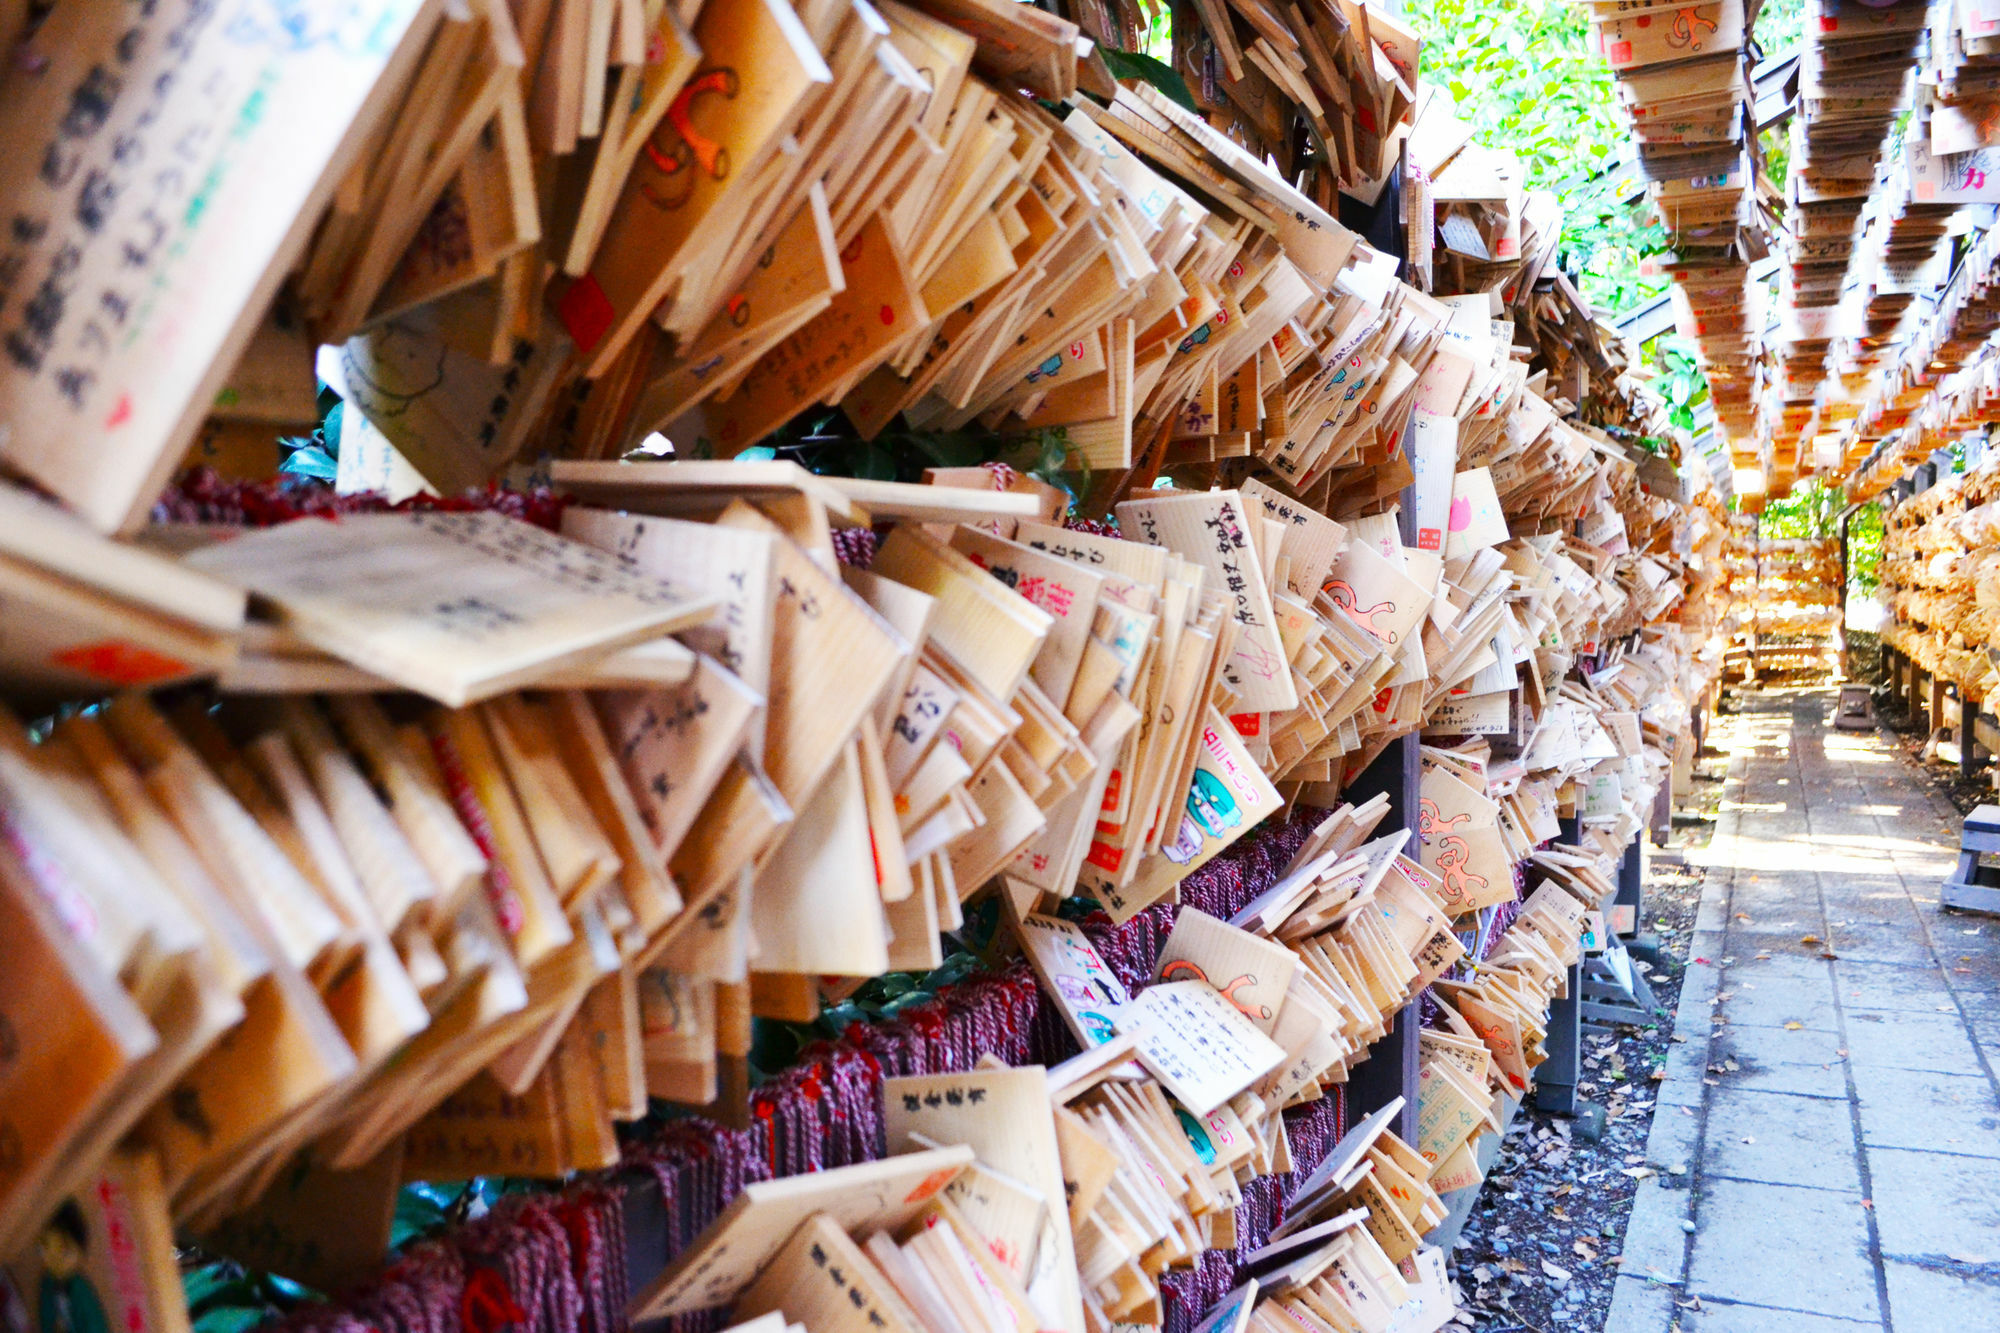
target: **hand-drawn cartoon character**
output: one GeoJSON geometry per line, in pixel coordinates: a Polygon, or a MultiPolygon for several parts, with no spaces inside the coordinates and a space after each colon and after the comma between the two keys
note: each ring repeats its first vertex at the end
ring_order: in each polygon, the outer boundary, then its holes
{"type": "Polygon", "coordinates": [[[1332,601],[1348,613],[1350,617],[1380,640],[1393,646],[1399,640],[1396,632],[1380,628],[1374,623],[1377,616],[1394,612],[1396,608],[1394,602],[1383,602],[1364,610],[1359,608],[1354,590],[1346,581],[1336,579],[1328,582],[1325,589],[1332,601]]]}
{"type": "Polygon", "coordinates": [[[1099,1007],[1117,1008],[1120,1002],[1109,999],[1108,994],[1100,994],[1082,979],[1070,977],[1056,977],[1055,987],[1061,997],[1076,1009],[1079,1018],[1084,1021],[1087,1028],[1102,1025],[1104,1031],[1102,1039],[1107,1039],[1113,1032],[1112,1021],[1097,1011],[1099,1007]]]}
{"type": "Polygon", "coordinates": [[[1214,1146],[1205,1126],[1197,1119],[1184,1110],[1175,1107],[1175,1115],[1201,1162],[1205,1165],[1213,1164],[1216,1158],[1214,1146]]]}
{"type": "Polygon", "coordinates": [[[1222,781],[1207,770],[1197,769],[1191,784],[1179,833],[1172,844],[1162,848],[1163,853],[1177,864],[1188,864],[1200,850],[1205,836],[1218,838],[1243,822],[1243,815],[1233,795],[1222,781]]]}
{"type": "Polygon", "coordinates": [[[42,1268],[39,1281],[38,1306],[40,1333],[110,1333],[102,1303],[88,1275],[83,1271],[89,1248],[89,1231],[82,1211],[74,1200],[65,1200],[41,1233],[38,1244],[42,1268]]]}
{"type": "Polygon", "coordinates": [[[1444,892],[1450,902],[1468,901],[1474,889],[1484,890],[1488,885],[1489,879],[1468,872],[1465,867],[1471,859],[1469,846],[1463,838],[1449,835],[1440,840],[1435,869],[1444,881],[1444,892]]]}
{"type": "Polygon", "coordinates": [[[1212,335],[1211,323],[1204,323],[1192,332],[1180,342],[1177,349],[1178,353],[1187,353],[1197,346],[1205,345],[1209,342],[1212,335]]]}
{"type": "Polygon", "coordinates": [[[1103,1045],[1114,1039],[1117,1034],[1115,1023],[1107,1016],[1094,1010],[1084,1010],[1079,1013],[1078,1018],[1089,1040],[1092,1045],[1103,1045]]]}
{"type": "Polygon", "coordinates": [[[1058,940],[1064,961],[1085,975],[1078,977],[1065,975],[1057,978],[1058,992],[1082,1004],[1101,1004],[1114,1009],[1129,1002],[1130,995],[1093,949],[1065,937],[1058,940]]]}
{"type": "Polygon", "coordinates": [[[1717,20],[1706,17],[1696,7],[1678,8],[1674,13],[1668,39],[1670,46],[1698,52],[1705,47],[1701,37],[1718,31],[1717,20]],[[1704,30],[1698,34],[1697,28],[1704,30]]]}
{"type": "Polygon", "coordinates": [[[1187,865],[1199,853],[1203,840],[1200,826],[1190,817],[1184,815],[1173,840],[1162,845],[1161,851],[1169,860],[1181,865],[1187,865]]]}
{"type": "Polygon", "coordinates": [[[1461,823],[1469,823],[1472,816],[1468,811],[1444,820],[1434,799],[1429,798],[1420,798],[1419,839],[1428,845],[1434,832],[1453,829],[1461,823]]]}
{"type": "Polygon", "coordinates": [[[647,200],[668,212],[685,204],[695,188],[696,178],[690,168],[698,165],[712,180],[726,180],[732,166],[726,145],[703,134],[693,123],[692,114],[695,101],[704,94],[734,100],[739,90],[739,79],[733,68],[723,67],[705,72],[688,83],[676,97],[666,113],[663,125],[643,147],[647,157],[672,188],[663,191],[642,180],[641,190],[647,200]],[[655,144],[664,132],[672,146],[663,149],[655,144]]]}
{"type": "Polygon", "coordinates": [[[1027,382],[1034,383],[1044,377],[1051,377],[1057,374],[1062,368],[1063,359],[1061,354],[1057,352],[1026,375],[1027,382]]]}
{"type": "Polygon", "coordinates": [[[1270,1020],[1274,1012],[1266,1006],[1246,1004],[1237,998],[1235,992],[1243,987],[1257,985],[1257,977],[1252,974],[1238,976],[1225,985],[1216,986],[1201,967],[1190,960],[1176,960],[1161,968],[1161,981],[1200,980],[1211,985],[1240,1012],[1253,1019],[1270,1020]]]}

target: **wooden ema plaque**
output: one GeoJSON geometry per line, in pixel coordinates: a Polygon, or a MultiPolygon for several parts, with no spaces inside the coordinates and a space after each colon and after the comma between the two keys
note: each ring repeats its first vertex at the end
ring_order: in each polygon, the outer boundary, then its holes
{"type": "Polygon", "coordinates": [[[7,310],[0,324],[0,461],[33,479],[105,531],[132,527],[183,454],[304,246],[321,208],[370,124],[394,100],[378,94],[406,76],[442,6],[422,0],[365,0],[291,15],[281,6],[146,9],[80,4],[59,6],[28,44],[35,75],[0,86],[0,136],[9,146],[0,180],[20,223],[9,234],[7,310]]]}

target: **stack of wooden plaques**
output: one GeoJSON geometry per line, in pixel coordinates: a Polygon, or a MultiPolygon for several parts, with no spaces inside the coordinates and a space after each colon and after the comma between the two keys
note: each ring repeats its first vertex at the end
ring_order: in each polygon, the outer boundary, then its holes
{"type": "MultiPolygon", "coordinates": [[[[1873,8],[1836,1],[1821,5],[1801,55],[1800,113],[1792,125],[1787,230],[1791,303],[1798,309],[1838,306],[1861,236],[1861,214],[1876,179],[1881,151],[1892,120],[1914,104],[1913,72],[1925,32],[1925,9],[1915,3],[1873,8]]],[[[1801,333],[1807,340],[1820,340],[1819,332],[1801,333]]]]}
{"type": "Polygon", "coordinates": [[[2000,366],[1988,341],[2000,322],[2000,237],[1990,230],[1977,235],[1945,284],[1918,307],[1924,316],[1906,319],[1893,358],[1882,368],[1852,427],[1857,437],[1846,456],[1865,455],[1847,483],[1851,498],[1876,496],[1956,434],[1981,426],[2000,415],[2000,366]]]}
{"type": "Polygon", "coordinates": [[[1996,573],[1994,542],[2000,511],[1995,505],[1995,468],[1986,462],[1907,499],[1887,512],[1881,572],[1884,600],[1892,616],[1882,629],[1882,640],[1935,679],[1955,683],[1964,698],[1984,702],[2000,691],[2000,665],[1992,649],[2000,640],[2000,622],[1992,595],[1996,573]]]}
{"type": "MultiPolygon", "coordinates": [[[[1383,1020],[1459,955],[1441,908],[1423,887],[1437,882],[1396,852],[1408,834],[1358,846],[1386,811],[1380,799],[1361,810],[1345,807],[1322,823],[1278,883],[1229,923],[1184,908],[1165,944],[1153,983],[1133,994],[1122,986],[1079,928],[1057,918],[1032,914],[1015,919],[1015,938],[1087,1053],[1050,1076],[1066,1109],[1058,1114],[1064,1151],[1102,1159],[1106,1178],[1071,1200],[1087,1301],[1115,1321],[1158,1319],[1158,1291],[1148,1275],[1237,1243],[1232,1210],[1244,1183],[1291,1167],[1282,1109],[1319,1099],[1384,1031],[1383,1020]],[[1266,923],[1315,908],[1347,921],[1347,929],[1315,937],[1272,938],[1266,923]],[[1410,945],[1388,920],[1391,903],[1417,905],[1439,929],[1413,962],[1410,945]]],[[[1337,1244],[1312,1271],[1321,1272],[1356,1248],[1383,1270],[1411,1260],[1442,1216],[1424,1158],[1383,1128],[1404,1103],[1398,1097],[1345,1140],[1298,1190],[1271,1247],[1248,1260],[1253,1269],[1337,1244]]]]}
{"type": "Polygon", "coordinates": [[[1404,1104],[1400,1096],[1356,1125],[1302,1183],[1270,1244],[1248,1255],[1243,1267],[1254,1275],[1243,1290],[1245,1304],[1256,1299],[1244,1327],[1274,1330],[1379,1328],[1392,1315],[1417,1330],[1435,1330],[1449,1322],[1455,1303],[1439,1249],[1411,1247],[1408,1236],[1431,1226],[1442,1208],[1435,1192],[1421,1181],[1424,1159],[1386,1127],[1404,1104]]]}
{"type": "MultiPolygon", "coordinates": [[[[1318,0],[1283,14],[1258,6],[1203,12],[1180,41],[1186,60],[1221,59],[1233,109],[1212,124],[1153,90],[1112,83],[1075,22],[997,0],[794,7],[783,0],[397,2],[372,26],[296,35],[279,19],[169,31],[158,15],[129,27],[81,4],[64,4],[27,41],[38,77],[0,90],[0,121],[26,144],[61,120],[66,169],[42,177],[26,153],[10,181],[32,217],[76,214],[79,233],[36,222],[17,262],[23,288],[60,292],[156,269],[146,298],[122,279],[98,315],[51,319],[10,358],[1,460],[108,530],[132,526],[183,458],[268,473],[278,458],[246,425],[313,419],[315,345],[338,346],[317,368],[426,484],[448,493],[494,478],[523,452],[613,458],[658,429],[686,450],[742,451],[815,403],[838,404],[870,438],[899,416],[922,427],[1065,431],[1081,463],[1119,469],[1165,433],[1206,459],[1248,452],[1247,440],[1282,433],[1281,386],[1300,369],[1280,338],[1321,329],[1355,239],[1332,218],[1340,185],[1374,198],[1394,167],[1413,107],[1417,39],[1382,9],[1318,0]],[[94,158],[160,117],[211,117],[172,198],[144,201],[121,185],[129,164],[94,158]],[[155,94],[89,98],[89,115],[62,122],[60,108],[107,60],[155,94]],[[184,57],[229,68],[202,94],[153,74],[184,57]],[[1310,125],[1322,167],[1272,171],[1266,149],[1291,160],[1294,122],[1310,125]],[[283,176],[209,168],[236,116],[228,163],[284,157],[283,176]],[[100,457],[81,463],[66,443],[85,421],[110,431],[100,457]],[[247,45],[277,62],[262,84],[231,54],[247,45]],[[197,330],[165,319],[168,308],[203,309],[197,330]],[[1079,69],[1108,105],[1078,96],[1079,69]],[[285,141],[293,124],[311,124],[312,143],[285,141]]],[[[1131,25],[1093,4],[1084,25],[1104,37],[1131,25]]],[[[1377,306],[1394,261],[1368,285],[1377,306]]]]}
{"type": "Polygon", "coordinates": [[[1827,411],[1819,386],[1823,377],[1845,364],[1851,344],[1865,334],[1860,303],[1852,290],[1865,275],[1869,202],[1876,185],[1881,150],[1892,120],[1913,104],[1913,70],[1924,33],[1924,7],[1910,3],[1885,9],[1835,3],[1821,6],[1801,57],[1800,113],[1792,122],[1786,234],[1788,267],[1782,288],[1781,357],[1789,401],[1798,400],[1801,410],[1784,414],[1774,439],[1770,473],[1771,493],[1784,494],[1792,478],[1822,462],[1824,454],[1801,456],[1801,446],[1841,416],[1827,411]]]}
{"type": "Polygon", "coordinates": [[[1752,5],[1720,0],[1700,5],[1591,3],[1592,35],[1618,80],[1619,104],[1639,143],[1639,165],[1652,203],[1668,233],[1668,251],[1659,267],[1672,276],[1679,331],[1699,344],[1715,390],[1717,413],[1740,465],[1757,466],[1763,449],[1757,410],[1768,390],[1758,379],[1767,314],[1764,287],[1749,280],[1750,264],[1763,257],[1769,245],[1755,129],[1754,95],[1745,58],[1752,5]]]}
{"type": "MultiPolygon", "coordinates": [[[[1221,131],[1250,147],[1254,158],[1274,157],[1286,180],[1301,180],[1306,193],[1323,209],[1333,212],[1340,191],[1372,204],[1379,199],[1398,160],[1418,95],[1420,36],[1396,10],[1355,0],[1309,0],[1279,6],[1255,0],[1196,0],[1190,25],[1174,27],[1173,66],[1181,73],[1200,112],[1221,131]]],[[[1090,21],[1078,13],[1077,22],[1092,31],[1090,21]]],[[[1110,43],[1137,50],[1135,42],[1110,43]]]]}
{"type": "Polygon", "coordinates": [[[1842,385],[1842,408],[1825,416],[1836,429],[1815,441],[1816,461],[1860,496],[1875,495],[1936,448],[1941,434],[1984,422],[1988,398],[1973,375],[1946,376],[1972,362],[1994,325],[1976,313],[1965,322],[1968,297],[1975,306],[1988,281],[1987,232],[1972,229],[1971,253],[1962,262],[1952,257],[1946,238],[1965,232],[1966,208],[2000,201],[2000,138],[1994,130],[1993,46],[2000,22],[1964,5],[1923,16],[1898,6],[1868,22],[1896,29],[1929,21],[1911,126],[1871,206],[1860,298],[1865,334],[1853,347],[1849,365],[1857,373],[1842,385]]]}
{"type": "Polygon", "coordinates": [[[1747,675],[1823,670],[1829,665],[1845,604],[1838,542],[1834,538],[1778,540],[1759,537],[1754,523],[1738,529],[1726,558],[1730,572],[1728,623],[1735,646],[1732,655],[1744,664],[1747,675]]]}
{"type": "MultiPolygon", "coordinates": [[[[0,465],[54,499],[0,489],[0,567],[17,631],[1,641],[0,826],[0,1172],[0,1255],[10,1262],[100,1173],[128,1182],[155,1275],[170,1294],[174,1225],[230,1258],[287,1272],[303,1230],[352,1278],[384,1253],[398,1184],[486,1175],[551,1179],[620,1162],[619,1129],[659,1101],[746,1123],[752,1015],[803,1022],[883,973],[936,969],[984,894],[1085,1050],[1074,1063],[887,1082],[887,1160],[753,1187],[639,1299],[646,1318],[730,1306],[757,1327],[1092,1333],[1163,1320],[1161,1275],[1235,1248],[1244,1185],[1292,1170],[1285,1116],[1335,1090],[1428,987],[1450,1012],[1425,1044],[1414,1142],[1367,1118],[1323,1165],[1215,1330],[1435,1329],[1453,1313],[1441,1255],[1420,1243],[1531,1070],[1550,1000],[1675,754],[1699,689],[1719,526],[1681,486],[1638,360],[1554,268],[1561,214],[1444,114],[1417,119],[1416,38],[1379,7],[1199,2],[1173,41],[1203,111],[1110,78],[1094,42],[1137,45],[1138,6],[745,0],[383,0],[362,10],[155,12],[61,0],[0,79],[0,123],[30,148],[1,170],[20,211],[0,393],[0,465]],[[822,404],[867,436],[904,427],[1062,438],[1121,537],[1070,527],[1065,493],[967,468],[915,485],[819,477],[789,462],[728,460],[822,404]],[[440,504],[248,502],[219,522],[144,522],[183,459],[268,478],[279,432],[315,428],[322,381],[342,399],[339,491],[451,491],[440,504]],[[1275,814],[1325,811],[1284,877],[1229,921],[1169,906],[1183,881],[1275,814]],[[1411,253],[1378,253],[1334,220],[1341,191],[1371,203],[1411,156],[1411,253]],[[1119,923],[1174,921],[1154,974],[1128,990],[1091,946],[1082,898],[1119,923]],[[1421,800],[1399,829],[1355,784],[1399,740],[1422,759],[1421,800]],[[524,462],[556,492],[464,494],[524,462]],[[1500,934],[1520,866],[1540,885],[1500,934]],[[657,429],[675,460],[625,461],[657,429]]],[[[1733,40],[1686,107],[1699,153],[1657,135],[1648,157],[1695,174],[1741,88],[1733,40]]],[[[1969,338],[1986,315],[1986,251],[1949,312],[1969,338]]],[[[1725,269],[1749,243],[1734,236],[1680,258],[1725,269]]]]}
{"type": "MultiPolygon", "coordinates": [[[[1242,1040],[1222,1053],[1261,1060],[1250,1023],[1205,983],[1190,980],[1167,987],[1177,1021],[1208,1015],[1175,1043],[1130,1035],[1052,1069],[987,1065],[962,1073],[888,1079],[883,1090],[890,1156],[878,1162],[751,1186],[633,1302],[635,1319],[730,1307],[739,1320],[774,1314],[812,1327],[847,1326],[835,1312],[858,1311],[856,1326],[948,1333],[1030,1333],[1037,1329],[1107,1330],[1120,1322],[1161,1320],[1159,1274],[1235,1244],[1233,1220],[1242,1182],[1289,1168],[1280,1130],[1274,1151],[1222,1104],[1195,1118],[1169,1101],[1158,1078],[1203,1050],[1194,1038],[1242,1040]]],[[[1315,1272],[1339,1261],[1382,1272],[1402,1291],[1395,1265],[1421,1257],[1416,1235],[1442,1217],[1436,1200],[1408,1170],[1422,1159],[1383,1128],[1399,1100],[1340,1143],[1314,1181],[1343,1182],[1341,1215],[1253,1256],[1253,1265],[1334,1247],[1315,1272]],[[1417,1205],[1413,1216],[1387,1189],[1417,1205]]],[[[1314,1185],[1314,1218],[1335,1199],[1314,1185]]],[[[1456,1306],[1441,1286],[1446,1318],[1456,1306]]]]}

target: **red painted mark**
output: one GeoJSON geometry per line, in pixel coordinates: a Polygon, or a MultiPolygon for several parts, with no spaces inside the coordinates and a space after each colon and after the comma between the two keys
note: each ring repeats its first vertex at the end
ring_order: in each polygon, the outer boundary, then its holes
{"type": "Polygon", "coordinates": [[[947,1168],[934,1172],[917,1185],[915,1189],[905,1198],[905,1203],[918,1203],[928,1199],[940,1191],[957,1173],[957,1168],[947,1168]]]}
{"type": "Polygon", "coordinates": [[[60,665],[118,685],[145,685],[184,675],[189,669],[186,664],[136,645],[113,640],[106,640],[67,649],[53,656],[52,661],[60,665]]]}
{"type": "Polygon", "coordinates": [[[570,286],[559,302],[558,313],[569,333],[580,349],[586,352],[591,351],[611,328],[616,318],[616,311],[597,280],[592,275],[585,275],[570,286]]]}

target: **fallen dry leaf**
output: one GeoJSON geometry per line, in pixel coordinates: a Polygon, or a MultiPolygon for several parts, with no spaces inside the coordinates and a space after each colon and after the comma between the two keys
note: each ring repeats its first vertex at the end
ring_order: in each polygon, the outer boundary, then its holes
{"type": "Polygon", "coordinates": [[[1796,1021],[1789,1021],[1784,1024],[1784,1029],[1790,1031],[1799,1030],[1803,1030],[1803,1023],[1796,1021]]]}
{"type": "Polygon", "coordinates": [[[1800,944],[1807,946],[1820,946],[1823,942],[1819,936],[1809,934],[1801,937],[1800,944]]]}

